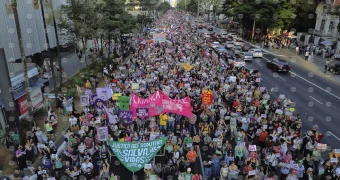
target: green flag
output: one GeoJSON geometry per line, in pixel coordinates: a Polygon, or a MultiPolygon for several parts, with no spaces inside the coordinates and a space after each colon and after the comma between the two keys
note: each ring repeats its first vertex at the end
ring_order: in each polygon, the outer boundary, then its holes
{"type": "Polygon", "coordinates": [[[129,110],[130,108],[130,97],[126,96],[119,96],[118,99],[118,103],[120,110],[129,110]]]}
{"type": "Polygon", "coordinates": [[[149,163],[149,162],[163,146],[168,138],[169,137],[163,137],[158,139],[147,142],[142,143],[138,142],[116,142],[118,141],[108,143],[114,153],[125,167],[132,172],[136,172],[145,167],[144,166],[144,165],[149,163]]]}

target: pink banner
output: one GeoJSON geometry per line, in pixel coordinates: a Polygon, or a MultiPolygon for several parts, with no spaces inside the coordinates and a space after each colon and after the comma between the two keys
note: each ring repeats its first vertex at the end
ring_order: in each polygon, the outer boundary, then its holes
{"type": "Polygon", "coordinates": [[[182,99],[172,99],[170,98],[162,92],[163,96],[162,104],[163,108],[163,112],[175,113],[181,115],[188,117],[191,117],[192,115],[190,100],[190,99],[188,96],[182,99]]]}
{"type": "Polygon", "coordinates": [[[141,98],[134,94],[132,94],[132,97],[130,107],[130,111],[132,111],[134,119],[135,117],[136,119],[136,109],[139,108],[148,108],[149,112],[149,116],[155,116],[160,114],[163,110],[162,105],[162,100],[164,95],[160,90],[151,95],[147,98],[141,98]]]}

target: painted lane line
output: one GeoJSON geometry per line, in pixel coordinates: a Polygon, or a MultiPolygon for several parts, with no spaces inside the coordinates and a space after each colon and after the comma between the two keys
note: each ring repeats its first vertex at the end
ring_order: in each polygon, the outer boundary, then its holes
{"type": "Polygon", "coordinates": [[[331,132],[329,132],[331,135],[339,141],[340,141],[340,138],[339,138],[336,136],[331,132]]]}
{"type": "MultiPolygon", "coordinates": [[[[323,91],[340,100],[340,97],[332,93],[321,87],[310,81],[306,79],[291,71],[288,72],[290,73],[309,83],[323,91]]],[[[268,58],[264,57],[263,57],[264,59],[269,60],[268,58]]]]}
{"type": "Polygon", "coordinates": [[[324,104],[321,102],[315,98],[311,96],[309,97],[321,104],[324,104]]]}
{"type": "Polygon", "coordinates": [[[263,66],[262,64],[258,63],[258,65],[263,66]]]}
{"type": "Polygon", "coordinates": [[[284,81],[287,81],[285,79],[279,76],[278,77],[284,81]]]}
{"type": "Polygon", "coordinates": [[[291,71],[290,72],[290,73],[296,76],[297,77],[298,77],[303,80],[313,85],[323,91],[327,93],[340,100],[340,97],[339,97],[332,93],[321,87],[306,79],[302,77],[291,71]]]}

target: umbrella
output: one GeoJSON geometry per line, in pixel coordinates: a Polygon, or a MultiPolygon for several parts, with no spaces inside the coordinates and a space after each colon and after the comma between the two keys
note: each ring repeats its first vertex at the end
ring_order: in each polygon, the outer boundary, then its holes
{"type": "Polygon", "coordinates": [[[333,42],[329,41],[323,41],[320,43],[326,46],[334,45],[333,44],[333,42]]]}

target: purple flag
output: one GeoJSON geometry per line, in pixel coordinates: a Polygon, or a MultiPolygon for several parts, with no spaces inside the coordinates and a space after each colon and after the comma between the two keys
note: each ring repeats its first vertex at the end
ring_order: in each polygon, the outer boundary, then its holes
{"type": "Polygon", "coordinates": [[[131,125],[133,122],[133,116],[132,111],[126,110],[120,110],[119,113],[119,119],[122,123],[123,122],[124,125],[131,125]]]}
{"type": "Polygon", "coordinates": [[[103,109],[104,107],[105,105],[106,107],[106,101],[103,100],[97,97],[99,96],[95,95],[91,95],[90,98],[90,103],[96,107],[96,108],[103,109]]]}
{"type": "Polygon", "coordinates": [[[114,124],[118,123],[117,122],[116,120],[117,116],[116,115],[112,115],[108,110],[106,106],[104,106],[104,109],[107,116],[108,120],[111,125],[114,124]]]}

